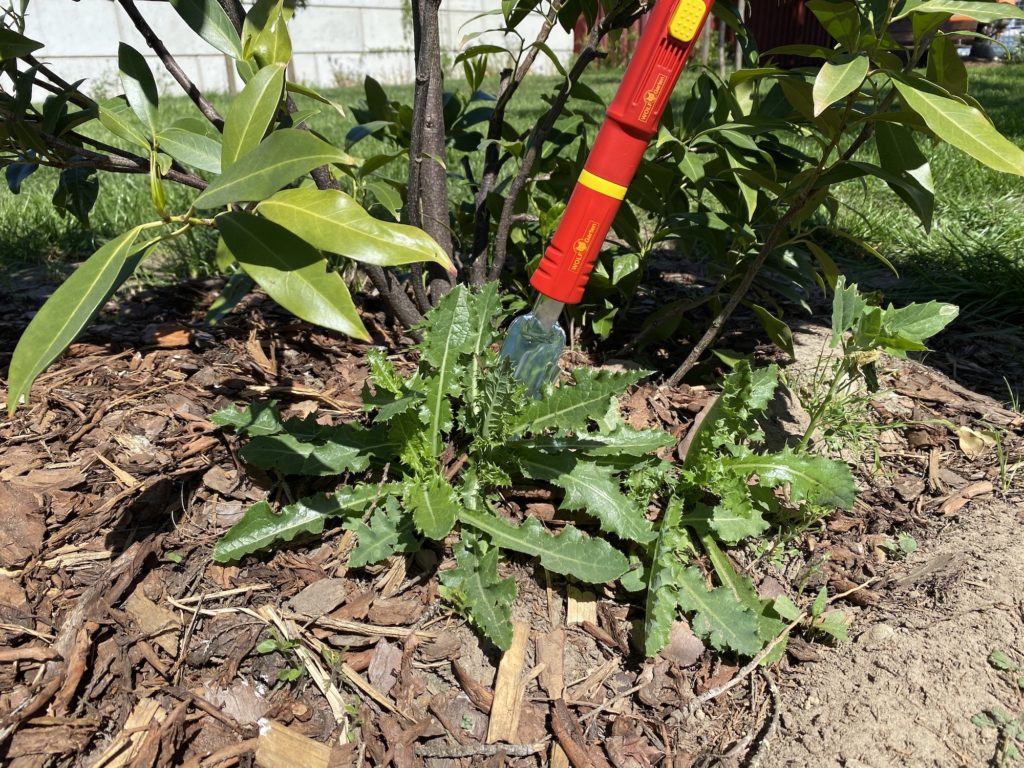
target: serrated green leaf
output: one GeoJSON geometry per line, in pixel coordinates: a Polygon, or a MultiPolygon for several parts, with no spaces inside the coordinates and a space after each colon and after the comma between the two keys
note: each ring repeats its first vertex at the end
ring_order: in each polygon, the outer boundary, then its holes
{"type": "Polygon", "coordinates": [[[159,102],[159,97],[154,77],[143,55],[127,43],[121,42],[118,48],[118,60],[120,79],[128,102],[135,114],[146,127],[151,138],[157,135],[157,113],[159,102]]]}
{"type": "MultiPolygon", "coordinates": [[[[303,320],[367,341],[370,336],[358,314],[344,280],[339,273],[329,270],[329,263],[319,252],[285,229],[263,218],[239,211],[232,211],[216,217],[217,225],[226,245],[245,271],[276,302],[303,320]]],[[[233,167],[240,167],[244,160],[233,167]]]]}
{"type": "Polygon", "coordinates": [[[824,633],[832,637],[841,642],[849,642],[848,627],[844,614],[839,611],[833,611],[821,617],[813,626],[816,630],[824,633]]]}
{"type": "Polygon", "coordinates": [[[347,154],[316,137],[310,132],[292,128],[275,130],[256,147],[228,166],[194,201],[195,207],[201,209],[217,208],[230,203],[265,199],[299,177],[322,165],[345,162],[350,158],[347,154]]]}
{"type": "Polygon", "coordinates": [[[302,533],[320,534],[328,518],[361,514],[377,496],[380,490],[373,484],[350,489],[343,489],[331,494],[322,494],[301,500],[282,509],[280,513],[275,513],[267,502],[260,502],[250,507],[243,516],[214,546],[213,559],[217,562],[230,562],[240,560],[243,556],[263,549],[279,541],[291,541],[302,533]]]}
{"type": "Polygon", "coordinates": [[[938,137],[995,170],[1018,175],[1024,175],[1024,151],[1004,137],[977,108],[949,98],[931,93],[915,86],[913,81],[894,78],[892,81],[908,108],[918,114],[938,137]]]}
{"type": "Polygon", "coordinates": [[[509,443],[511,448],[520,447],[551,452],[570,451],[590,457],[641,457],[674,445],[677,441],[670,434],[658,429],[646,429],[638,430],[626,425],[622,425],[609,433],[591,433],[556,435],[546,435],[524,438],[509,443]]]}
{"type": "Polygon", "coordinates": [[[1019,669],[1019,665],[1012,661],[1008,655],[1003,650],[993,650],[988,657],[988,663],[993,667],[1000,670],[1011,671],[1015,671],[1019,669]]]}
{"type": "Polygon", "coordinates": [[[419,547],[411,517],[405,514],[394,496],[388,496],[384,504],[375,507],[368,521],[364,523],[361,519],[348,520],[342,526],[356,533],[357,543],[350,555],[348,562],[349,568],[358,568],[384,560],[396,553],[408,553],[416,551],[419,547]]]}
{"type": "Polygon", "coordinates": [[[761,486],[774,487],[785,483],[789,483],[790,497],[794,502],[806,501],[819,505],[851,509],[856,499],[856,485],[847,464],[820,456],[794,453],[790,448],[781,452],[766,454],[755,454],[742,458],[722,457],[722,464],[726,469],[748,475],[757,474],[761,486]]]}
{"type": "Polygon", "coordinates": [[[925,303],[916,303],[897,309],[891,305],[883,311],[881,319],[882,333],[890,337],[898,337],[912,342],[921,343],[940,332],[959,315],[959,309],[955,305],[933,301],[925,303]]]}
{"type": "Polygon", "coordinates": [[[493,547],[480,555],[468,546],[464,545],[456,551],[457,567],[440,573],[440,584],[438,590],[442,597],[457,606],[499,649],[508,650],[512,641],[512,620],[511,607],[516,595],[516,587],[514,578],[499,578],[497,573],[498,549],[493,547]]]}
{"type": "Polygon", "coordinates": [[[410,482],[403,497],[417,528],[428,538],[439,541],[444,539],[454,526],[459,509],[454,489],[449,482],[442,477],[436,475],[428,482],[416,480],[410,482]]]}
{"type": "MultiPolygon", "coordinates": [[[[345,442],[310,442],[301,440],[291,434],[282,433],[274,435],[255,436],[238,453],[245,462],[262,469],[273,469],[285,475],[332,476],[351,471],[360,472],[369,466],[369,451],[355,439],[345,442]]],[[[364,431],[351,427],[353,435],[364,431]]]]}
{"type": "Polygon", "coordinates": [[[682,501],[677,496],[669,499],[659,530],[658,539],[652,550],[645,603],[644,636],[646,656],[655,656],[668,642],[672,625],[677,617],[679,604],[677,587],[683,567],[678,555],[680,537],[685,535],[680,528],[682,501]]]}
{"type": "Polygon", "coordinates": [[[680,607],[685,611],[694,615],[691,625],[696,635],[707,638],[715,648],[721,650],[729,649],[743,655],[754,655],[762,648],[763,642],[758,633],[757,617],[743,607],[726,586],[709,590],[700,571],[694,567],[688,567],[679,574],[677,586],[680,607]]]}
{"type": "Polygon", "coordinates": [[[134,270],[152,241],[137,245],[137,239],[141,233],[152,226],[148,224],[135,227],[103,245],[68,277],[56,290],[36,314],[22,334],[14,351],[9,368],[7,405],[9,413],[13,413],[22,398],[27,398],[32,384],[36,377],[65,350],[92,320],[112,294],[134,270]]]}
{"type": "Polygon", "coordinates": [[[262,435],[272,435],[281,432],[283,428],[283,422],[280,415],[277,401],[271,400],[256,403],[241,409],[233,404],[214,413],[210,417],[210,421],[216,425],[232,427],[238,434],[251,436],[262,435]]]}
{"type": "Polygon", "coordinates": [[[302,188],[282,190],[258,205],[258,211],[271,220],[287,228],[318,249],[342,255],[360,262],[382,266],[399,266],[411,263],[435,262],[453,273],[454,266],[446,253],[427,233],[416,227],[379,220],[369,215],[353,198],[341,191],[302,188]]]}
{"type": "Polygon", "coordinates": [[[762,510],[755,506],[751,497],[751,493],[744,478],[736,478],[734,481],[716,489],[721,499],[713,508],[709,524],[721,540],[729,544],[735,544],[748,537],[756,537],[768,529],[769,525],[762,516],[762,510]]]}
{"type": "Polygon", "coordinates": [[[579,460],[569,453],[555,454],[521,451],[517,456],[524,473],[530,478],[549,481],[566,492],[559,508],[569,510],[582,510],[599,521],[602,530],[613,533],[626,540],[644,544],[653,540],[657,535],[644,515],[644,509],[622,493],[619,481],[612,468],[591,462],[579,460]]]}
{"type": "Polygon", "coordinates": [[[259,70],[246,84],[242,91],[232,102],[225,119],[221,158],[223,169],[227,170],[240,158],[260,145],[278,110],[284,90],[285,76],[285,66],[280,64],[273,64],[259,70]]]}
{"type": "Polygon", "coordinates": [[[827,605],[828,593],[826,587],[822,587],[815,599],[811,607],[810,612],[812,617],[817,617],[821,615],[827,605]]]}
{"type": "Polygon", "coordinates": [[[235,59],[241,58],[242,54],[240,38],[231,21],[219,3],[208,0],[170,0],[171,5],[188,26],[204,40],[219,51],[235,59]]]}
{"type": "Polygon", "coordinates": [[[647,375],[647,371],[612,371],[604,369],[578,368],[572,372],[573,386],[565,384],[555,388],[551,394],[531,403],[511,426],[512,433],[527,431],[538,433],[550,428],[576,430],[585,428],[587,421],[602,416],[607,409],[610,398],[621,393],[647,375]]]}
{"type": "Polygon", "coordinates": [[[869,66],[868,56],[862,52],[855,54],[841,54],[834,59],[824,63],[816,77],[813,87],[814,115],[817,116],[833,104],[845,98],[858,89],[866,77],[869,66]]]}
{"type": "Polygon", "coordinates": [[[445,443],[444,434],[452,428],[452,409],[448,397],[458,394],[458,365],[460,355],[468,351],[472,340],[470,318],[466,294],[467,289],[460,285],[449,292],[429,314],[424,324],[426,332],[420,348],[422,360],[436,369],[424,383],[425,400],[422,414],[424,423],[427,427],[432,455],[439,456],[445,443]]]}
{"type": "Polygon", "coordinates": [[[460,521],[485,534],[493,544],[501,548],[518,552],[539,558],[542,566],[555,573],[570,575],[579,580],[590,583],[602,583],[617,579],[628,570],[629,564],[625,556],[602,539],[586,537],[573,525],[566,525],[558,535],[551,534],[537,518],[529,517],[518,527],[488,512],[463,509],[459,511],[460,521]]]}

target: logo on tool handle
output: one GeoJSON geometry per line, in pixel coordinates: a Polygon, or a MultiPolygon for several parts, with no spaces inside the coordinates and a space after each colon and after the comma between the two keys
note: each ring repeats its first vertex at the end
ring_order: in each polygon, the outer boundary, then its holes
{"type": "Polygon", "coordinates": [[[665,73],[658,73],[649,89],[645,91],[642,98],[643,106],[637,120],[644,124],[649,121],[654,110],[655,105],[664,90],[668,77],[665,73]]]}
{"type": "Polygon", "coordinates": [[[594,220],[590,220],[583,234],[574,241],[572,245],[572,250],[575,255],[569,267],[570,272],[577,273],[585,259],[591,247],[593,239],[598,227],[598,222],[594,220]]]}

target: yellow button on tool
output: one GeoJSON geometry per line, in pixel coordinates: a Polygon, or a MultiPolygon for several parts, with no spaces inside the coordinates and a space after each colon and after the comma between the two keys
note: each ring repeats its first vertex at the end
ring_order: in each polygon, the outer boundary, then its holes
{"type": "Polygon", "coordinates": [[[696,34],[706,10],[706,6],[703,0],[680,0],[670,22],[669,34],[676,39],[685,42],[692,40],[696,34]]]}

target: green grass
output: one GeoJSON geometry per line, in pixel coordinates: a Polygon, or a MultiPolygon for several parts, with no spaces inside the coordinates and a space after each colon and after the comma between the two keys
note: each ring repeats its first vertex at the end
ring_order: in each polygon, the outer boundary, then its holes
{"type": "MultiPolygon", "coordinates": [[[[947,145],[925,149],[930,156],[938,195],[933,231],[925,233],[886,185],[871,179],[866,188],[851,182],[838,190],[845,205],[838,224],[870,242],[902,270],[916,277],[893,286],[890,294],[896,299],[933,295],[961,303],[967,311],[1023,322],[1024,303],[1004,300],[1024,290],[1024,179],[992,171],[947,145]]],[[[19,196],[0,188],[0,250],[5,268],[44,263],[58,270],[69,260],[81,259],[106,239],[154,216],[145,176],[101,174],[99,201],[91,215],[91,231],[71,218],[62,218],[50,203],[57,172],[43,168],[26,181],[19,196]]],[[[1018,144],[1024,144],[1024,98],[1020,94],[1024,64],[971,69],[971,91],[988,111],[997,127],[1018,144]]],[[[510,107],[509,121],[525,130],[547,111],[543,97],[555,91],[559,77],[536,77],[528,79],[510,107]]],[[[195,274],[208,270],[215,238],[200,235],[190,240],[178,239],[160,263],[173,274],[195,274]]],[[[341,143],[354,120],[326,109],[311,121],[316,130],[341,143]]],[[[616,69],[597,69],[586,74],[585,82],[606,100],[610,100],[622,74],[616,69]]],[[[166,98],[161,107],[167,123],[180,116],[199,114],[185,98],[166,98]]],[[[343,105],[356,105],[364,99],[361,86],[331,89],[328,94],[343,105]]],[[[167,184],[174,208],[182,208],[194,192],[167,184]]],[[[367,156],[381,149],[377,141],[368,138],[350,149],[356,155],[367,156]]],[[[412,86],[388,87],[389,95],[407,103],[412,100],[412,86]]],[[[685,81],[677,88],[673,103],[680,106],[688,89],[685,81]]],[[[845,241],[832,243],[837,255],[853,255],[845,241]]],[[[583,104],[581,108],[597,115],[598,106],[583,104]]],[[[224,111],[225,98],[212,99],[224,111]]]]}

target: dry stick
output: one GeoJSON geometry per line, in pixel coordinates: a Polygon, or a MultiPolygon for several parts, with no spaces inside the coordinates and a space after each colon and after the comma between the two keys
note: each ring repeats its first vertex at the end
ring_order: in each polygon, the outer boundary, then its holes
{"type": "Polygon", "coordinates": [[[833,140],[817,170],[812,176],[802,192],[785,213],[773,226],[756,256],[751,262],[737,287],[724,307],[714,319],[711,324],[684,361],[661,387],[675,387],[696,364],[707,349],[714,341],[729,318],[745,297],[754,280],[778,242],[790,222],[802,211],[813,191],[814,184],[828,171],[849,160],[853,155],[873,134],[874,128],[873,124],[867,124],[847,149],[834,164],[826,168],[823,163],[839,141],[839,133],[833,140]]]}
{"type": "Polygon", "coordinates": [[[568,99],[570,91],[592,60],[598,56],[597,46],[606,34],[614,28],[626,26],[647,8],[633,6],[632,10],[622,10],[607,16],[591,30],[586,48],[581,52],[545,117],[531,132],[527,149],[518,173],[511,183],[500,214],[494,247],[494,257],[487,275],[487,280],[497,280],[503,270],[507,255],[508,240],[515,205],[527,183],[541,149],[568,99]]]}
{"type": "Polygon", "coordinates": [[[480,756],[489,757],[502,753],[509,757],[525,757],[543,751],[549,742],[544,741],[531,744],[496,744],[434,745],[430,744],[417,746],[415,750],[416,756],[434,759],[455,759],[480,756]]]}
{"type": "Polygon", "coordinates": [[[160,38],[150,26],[138,9],[133,0],[117,0],[148,45],[155,53],[168,71],[202,113],[218,131],[223,131],[224,121],[216,109],[205,97],[199,89],[179,65],[160,38]]]}

